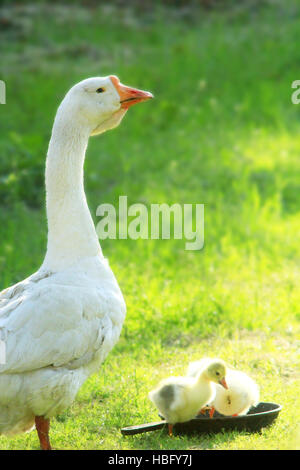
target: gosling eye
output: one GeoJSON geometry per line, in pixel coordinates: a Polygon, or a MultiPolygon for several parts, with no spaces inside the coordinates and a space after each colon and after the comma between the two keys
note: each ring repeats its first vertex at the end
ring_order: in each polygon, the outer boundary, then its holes
{"type": "Polygon", "coordinates": [[[221,374],[217,371],[216,374],[218,376],[221,374]]]}
{"type": "Polygon", "coordinates": [[[97,89],[96,92],[97,93],[102,93],[106,90],[102,87],[101,87],[97,89]]]}

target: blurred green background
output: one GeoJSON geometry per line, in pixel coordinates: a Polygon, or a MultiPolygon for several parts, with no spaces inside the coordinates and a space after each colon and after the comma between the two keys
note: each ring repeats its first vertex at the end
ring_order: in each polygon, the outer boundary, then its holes
{"type": "MultiPolygon", "coordinates": [[[[90,379],[81,397],[97,395],[111,407],[127,394],[128,416],[124,414],[123,401],[114,415],[101,418],[110,431],[101,445],[92,424],[80,442],[74,438],[74,447],[101,448],[131,446],[117,438],[119,426],[134,415],[136,420],[155,418],[155,412],[147,402],[146,391],[156,381],[146,372],[154,368],[156,377],[177,369],[181,374],[189,358],[202,354],[219,355],[254,375],[261,384],[269,380],[264,399],[282,402],[283,396],[293,405],[298,396],[296,382],[299,378],[300,262],[300,158],[300,107],[291,103],[292,82],[300,77],[300,5],[296,0],[203,1],[134,2],[2,2],[0,12],[0,77],[7,86],[6,105],[0,105],[0,286],[5,287],[22,279],[38,269],[46,250],[46,219],[44,203],[44,163],[56,108],[66,92],[74,83],[90,76],[117,74],[123,83],[152,91],[156,99],[130,110],[118,129],[90,140],[85,167],[85,187],[92,215],[97,224],[96,207],[103,202],[117,205],[119,195],[128,195],[128,203],[205,203],[205,247],[199,252],[184,251],[184,240],[106,240],[101,243],[104,253],[109,259],[126,299],[128,314],[120,341],[110,356],[101,377],[90,379]],[[127,361],[122,372],[134,389],[120,392],[119,364],[125,354],[127,361]],[[114,392],[103,396],[106,380],[114,384],[114,392]],[[238,355],[231,345],[233,340],[239,349],[238,355]]],[[[66,431],[66,421],[85,420],[84,410],[74,408],[56,425],[57,441],[66,431]]],[[[0,445],[12,448],[32,447],[35,440],[26,436],[11,441],[1,438],[0,445]]],[[[296,420],[292,413],[264,445],[277,448],[280,434],[296,420]]],[[[229,442],[217,439],[207,447],[228,448],[229,442]]],[[[159,445],[155,437],[147,437],[146,447],[155,448],[159,445]]],[[[189,448],[190,442],[173,441],[172,446],[189,448]]],[[[233,446],[250,446],[236,437],[233,446]]],[[[260,441],[254,440],[253,447],[258,449],[260,441]]],[[[143,446],[135,439],[134,446],[143,446]]]]}

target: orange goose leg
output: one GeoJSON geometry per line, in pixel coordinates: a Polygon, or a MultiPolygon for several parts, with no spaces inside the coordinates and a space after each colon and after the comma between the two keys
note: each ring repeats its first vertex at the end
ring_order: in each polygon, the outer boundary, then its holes
{"type": "Polygon", "coordinates": [[[200,409],[197,415],[198,416],[202,415],[200,414],[205,415],[207,410],[208,411],[212,408],[209,406],[204,406],[204,407],[200,409]]]}
{"type": "Polygon", "coordinates": [[[46,419],[42,416],[35,416],[35,423],[40,443],[40,445],[42,450],[51,450],[50,440],[49,438],[50,420],[46,419]]]}

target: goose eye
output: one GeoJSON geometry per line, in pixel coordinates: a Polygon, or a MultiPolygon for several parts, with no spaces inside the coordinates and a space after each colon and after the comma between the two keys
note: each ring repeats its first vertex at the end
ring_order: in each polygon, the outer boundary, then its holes
{"type": "Polygon", "coordinates": [[[102,93],[106,90],[105,89],[101,87],[97,89],[96,92],[98,93],[102,93]]]}

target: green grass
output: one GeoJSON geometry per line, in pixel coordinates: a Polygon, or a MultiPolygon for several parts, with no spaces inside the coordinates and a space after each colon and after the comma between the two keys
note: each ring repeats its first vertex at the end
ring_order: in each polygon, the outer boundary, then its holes
{"type": "MultiPolygon", "coordinates": [[[[103,252],[109,259],[126,299],[128,314],[120,340],[97,375],[86,382],[72,407],[52,422],[52,441],[55,448],[90,449],[274,449],[299,448],[299,391],[300,249],[299,107],[291,103],[291,83],[298,78],[300,9],[296,1],[267,2],[255,7],[249,2],[215,11],[165,9],[158,7],[143,12],[128,8],[98,7],[92,10],[43,4],[25,8],[25,13],[11,7],[6,9],[7,27],[1,31],[0,51],[1,55],[0,76],[7,83],[7,104],[0,107],[0,198],[0,286],[4,288],[32,273],[42,262],[46,244],[43,178],[45,156],[55,111],[66,90],[77,81],[90,76],[116,73],[124,83],[153,91],[157,99],[130,110],[119,129],[90,140],[85,168],[85,185],[92,216],[101,202],[117,203],[119,195],[128,195],[128,203],[205,203],[205,248],[198,252],[184,251],[184,240],[107,240],[102,242],[103,252]],[[204,355],[219,356],[250,374],[260,384],[262,401],[273,401],[284,405],[280,417],[273,426],[260,434],[226,433],[213,436],[175,437],[171,440],[160,432],[124,438],[119,434],[122,426],[156,420],[157,415],[146,394],[161,378],[173,373],[183,373],[189,361],[204,355]]],[[[35,432],[11,438],[0,437],[0,447],[8,449],[38,449],[35,432]]]]}

